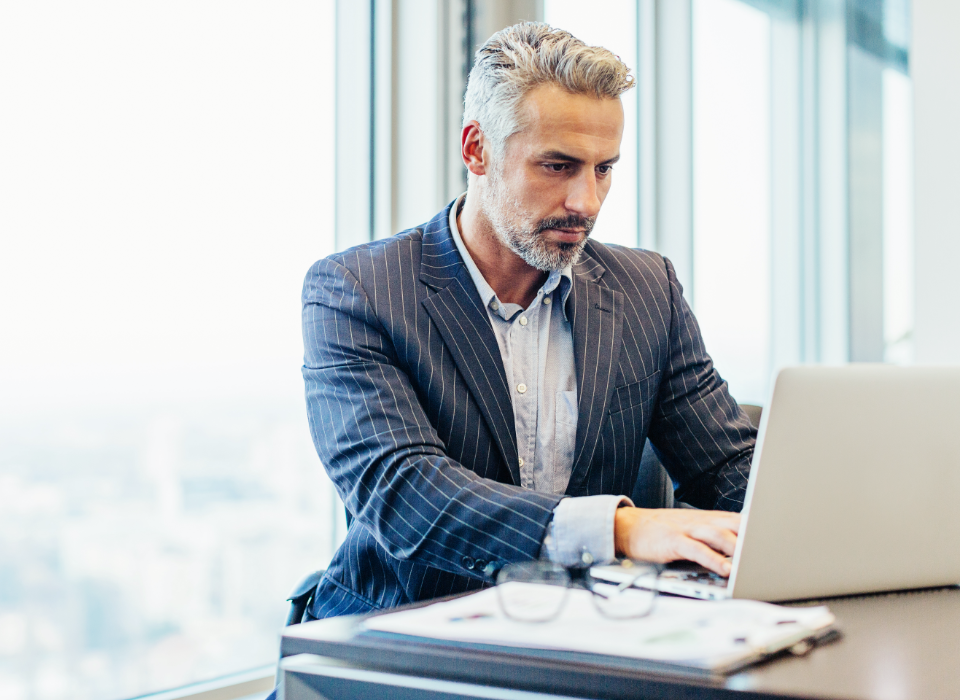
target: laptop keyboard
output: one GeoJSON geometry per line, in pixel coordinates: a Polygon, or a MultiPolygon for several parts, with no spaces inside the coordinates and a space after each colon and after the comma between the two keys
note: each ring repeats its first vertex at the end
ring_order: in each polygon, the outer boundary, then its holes
{"type": "Polygon", "coordinates": [[[705,584],[716,586],[723,588],[727,585],[728,579],[712,572],[706,571],[669,571],[669,578],[680,581],[705,584]]]}
{"type": "Polygon", "coordinates": [[[692,581],[719,583],[725,583],[727,579],[713,572],[682,572],[680,575],[683,580],[692,581]]]}

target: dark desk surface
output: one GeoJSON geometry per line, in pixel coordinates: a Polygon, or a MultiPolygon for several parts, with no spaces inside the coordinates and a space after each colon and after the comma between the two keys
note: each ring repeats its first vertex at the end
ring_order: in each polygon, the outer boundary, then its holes
{"type": "Polygon", "coordinates": [[[338,659],[369,669],[551,693],[600,698],[765,698],[802,697],[893,700],[901,698],[960,698],[960,588],[943,589],[825,600],[836,616],[844,638],[815,650],[806,657],[781,656],[727,677],[682,676],[660,673],[638,662],[579,654],[536,652],[526,655],[409,639],[385,638],[359,633],[357,616],[322,620],[286,629],[280,650],[283,656],[305,653],[338,659]]]}

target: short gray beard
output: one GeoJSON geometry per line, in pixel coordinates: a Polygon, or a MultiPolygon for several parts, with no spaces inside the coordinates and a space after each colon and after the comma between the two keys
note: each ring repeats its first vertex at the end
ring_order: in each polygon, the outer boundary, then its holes
{"type": "Polygon", "coordinates": [[[584,219],[576,223],[586,229],[586,235],[579,243],[559,243],[551,244],[545,240],[541,233],[545,230],[563,226],[566,222],[546,218],[530,229],[518,228],[509,218],[508,210],[522,211],[520,203],[516,197],[507,194],[499,169],[495,167],[494,172],[490,174],[489,187],[485,188],[481,200],[484,211],[499,241],[532,267],[545,272],[560,270],[573,265],[579,260],[594,224],[596,218],[584,219]]]}

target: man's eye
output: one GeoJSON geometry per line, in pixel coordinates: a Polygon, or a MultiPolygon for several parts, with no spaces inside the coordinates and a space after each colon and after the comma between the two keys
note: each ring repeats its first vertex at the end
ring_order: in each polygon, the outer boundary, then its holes
{"type": "Polygon", "coordinates": [[[606,175],[612,172],[614,166],[610,165],[602,165],[597,167],[598,173],[602,175],[606,175]]]}
{"type": "Polygon", "coordinates": [[[568,168],[568,164],[564,163],[550,163],[545,165],[549,171],[557,173],[564,172],[568,168]]]}

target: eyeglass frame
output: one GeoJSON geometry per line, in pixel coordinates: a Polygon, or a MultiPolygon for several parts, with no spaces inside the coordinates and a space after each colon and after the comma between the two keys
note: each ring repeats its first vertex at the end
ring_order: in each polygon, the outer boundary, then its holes
{"type": "Polygon", "coordinates": [[[592,567],[592,560],[585,555],[584,562],[569,566],[547,561],[516,562],[505,566],[494,576],[495,586],[498,590],[497,598],[499,607],[504,616],[514,621],[536,624],[555,620],[563,610],[569,597],[568,592],[571,588],[580,588],[591,593],[591,599],[597,612],[607,619],[617,620],[640,619],[649,615],[653,612],[659,593],[659,577],[665,568],[662,564],[624,559],[617,562],[626,567],[625,562],[642,567],[635,577],[617,584],[613,582],[595,578],[590,572],[592,567]],[[511,615],[502,597],[501,586],[504,582],[498,580],[502,572],[513,565],[527,565],[536,563],[545,563],[564,570],[567,576],[564,585],[549,581],[539,581],[539,585],[550,585],[564,588],[563,597],[552,615],[541,619],[525,619],[511,615]],[[653,588],[644,588],[651,593],[650,604],[646,611],[640,614],[620,617],[612,616],[597,603],[597,598],[609,598],[605,594],[594,589],[594,584],[598,582],[616,586],[616,592],[620,593],[632,587],[637,580],[653,571],[656,575],[653,588]]]}

